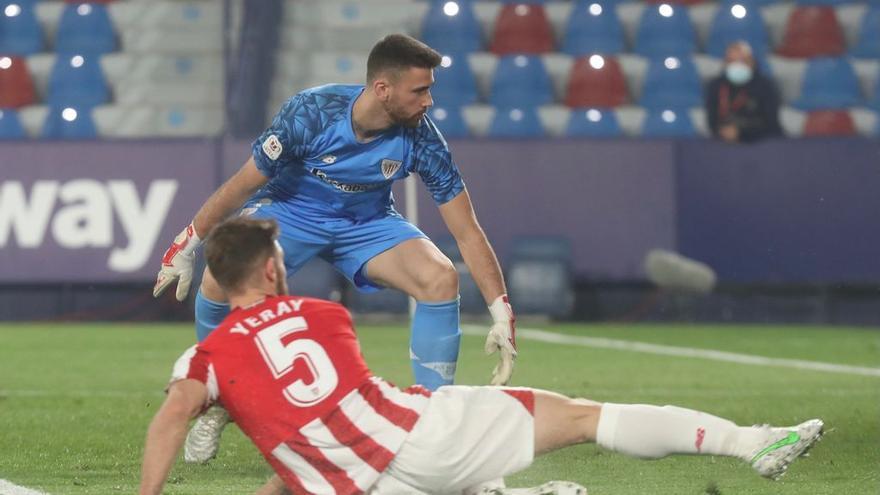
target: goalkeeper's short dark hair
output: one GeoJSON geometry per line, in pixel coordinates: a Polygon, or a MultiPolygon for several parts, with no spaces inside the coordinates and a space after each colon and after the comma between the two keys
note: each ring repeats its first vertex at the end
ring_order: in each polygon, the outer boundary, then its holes
{"type": "Polygon", "coordinates": [[[375,44],[369,55],[367,63],[367,84],[371,83],[384,73],[389,74],[393,79],[402,71],[413,67],[431,69],[440,65],[442,58],[439,53],[422,42],[405,34],[391,34],[384,37],[375,44]]]}
{"type": "Polygon", "coordinates": [[[205,242],[204,253],[210,273],[225,292],[236,292],[242,289],[248,281],[267,259],[273,257],[276,251],[276,241],[279,236],[279,229],[275,220],[253,219],[237,216],[214,227],[205,242]]]}

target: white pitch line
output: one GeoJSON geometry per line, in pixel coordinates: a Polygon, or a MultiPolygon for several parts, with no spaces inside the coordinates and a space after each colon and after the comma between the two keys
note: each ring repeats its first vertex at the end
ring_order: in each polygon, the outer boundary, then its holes
{"type": "MultiPolygon", "coordinates": [[[[579,345],[584,347],[601,348],[670,356],[696,358],[750,365],[783,367],[826,372],[880,377],[880,368],[844,365],[814,361],[768,357],[707,349],[661,345],[644,342],[561,334],[535,329],[517,328],[517,338],[557,344],[579,345]]],[[[485,335],[485,327],[462,327],[467,335],[485,335]]]]}
{"type": "Polygon", "coordinates": [[[34,490],[14,484],[4,479],[0,479],[0,495],[48,495],[46,493],[34,490]]]}

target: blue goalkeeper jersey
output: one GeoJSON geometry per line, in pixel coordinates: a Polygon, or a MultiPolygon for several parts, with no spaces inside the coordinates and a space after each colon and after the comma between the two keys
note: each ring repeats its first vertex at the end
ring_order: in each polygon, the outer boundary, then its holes
{"type": "Polygon", "coordinates": [[[351,114],[354,103],[363,90],[364,86],[330,84],[302,91],[287,101],[274,118],[272,124],[253,144],[252,151],[257,168],[271,180],[255,195],[254,199],[266,198],[289,206],[293,214],[314,218],[346,218],[358,221],[394,214],[391,187],[393,181],[404,178],[414,172],[419,174],[436,203],[442,204],[452,199],[464,189],[464,184],[443,137],[432,121],[426,115],[417,128],[392,127],[368,143],[358,142],[353,131],[351,114]]]}

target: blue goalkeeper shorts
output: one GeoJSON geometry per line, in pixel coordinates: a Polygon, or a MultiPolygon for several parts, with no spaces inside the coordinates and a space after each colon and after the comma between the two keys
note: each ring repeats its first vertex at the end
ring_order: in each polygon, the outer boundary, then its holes
{"type": "Polygon", "coordinates": [[[240,213],[252,218],[273,219],[277,221],[280,229],[280,243],[284,251],[285,266],[289,275],[296,273],[304,264],[317,255],[330,263],[362,292],[373,292],[384,288],[369,279],[364,273],[365,264],[375,256],[407,240],[417,238],[428,238],[425,234],[398,214],[392,211],[388,215],[365,221],[358,221],[342,218],[313,218],[300,213],[294,215],[289,206],[281,202],[263,201],[245,204],[240,213]]]}

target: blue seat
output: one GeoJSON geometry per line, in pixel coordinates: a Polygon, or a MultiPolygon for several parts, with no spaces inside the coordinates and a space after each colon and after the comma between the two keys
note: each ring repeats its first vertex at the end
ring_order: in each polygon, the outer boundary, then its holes
{"type": "Polygon", "coordinates": [[[116,37],[112,22],[104,5],[83,3],[77,4],[70,3],[66,5],[59,22],[57,35],[55,41],[55,51],[60,54],[101,54],[116,51],[116,37]]]}
{"type": "Polygon", "coordinates": [[[681,6],[665,4],[647,6],[644,10],[637,29],[634,51],[639,54],[650,57],[675,55],[680,56],[686,56],[696,51],[696,34],[688,14],[687,8],[681,6]]]}
{"type": "Polygon", "coordinates": [[[615,113],[609,109],[596,109],[576,108],[572,109],[566,130],[565,135],[569,137],[618,137],[623,135],[615,113]]]}
{"type": "Polygon", "coordinates": [[[591,0],[577,0],[568,19],[562,44],[562,51],[575,57],[593,54],[617,54],[625,51],[624,35],[621,23],[613,4],[607,1],[598,2],[591,0]]]}
{"type": "Polygon", "coordinates": [[[430,5],[422,23],[421,40],[436,50],[442,53],[467,53],[483,50],[483,43],[481,27],[470,2],[456,2],[457,8],[451,9],[446,7],[447,2],[435,2],[430,5]]]}
{"type": "Polygon", "coordinates": [[[794,2],[798,5],[808,5],[831,6],[833,7],[843,5],[848,3],[852,3],[852,0],[797,0],[794,2]]]}
{"type": "Polygon", "coordinates": [[[539,314],[561,319],[570,316],[574,301],[572,258],[572,248],[568,239],[554,236],[524,236],[515,238],[511,241],[509,254],[506,265],[506,279],[511,300],[518,314],[539,314]]]}
{"type": "Polygon", "coordinates": [[[93,139],[97,138],[97,133],[95,125],[92,119],[90,107],[56,106],[50,106],[49,111],[43,126],[42,133],[42,138],[53,139],[68,139],[72,140],[83,139],[93,139]]]}
{"type": "Polygon", "coordinates": [[[869,106],[880,113],[880,78],[878,78],[875,83],[873,90],[873,99],[869,102],[869,106]]]}
{"type": "Polygon", "coordinates": [[[495,114],[490,125],[488,135],[495,138],[519,138],[542,137],[546,135],[536,111],[535,107],[501,107],[496,109],[495,114]]]}
{"type": "Polygon", "coordinates": [[[858,39],[855,45],[850,52],[852,56],[862,58],[871,58],[876,59],[880,58],[880,3],[875,3],[869,7],[862,20],[858,39]]]}
{"type": "Polygon", "coordinates": [[[489,98],[491,104],[502,107],[532,107],[550,103],[554,101],[553,87],[552,82],[540,56],[510,55],[499,58],[498,66],[493,76],[489,98]]]}
{"type": "Polygon", "coordinates": [[[692,59],[688,57],[670,57],[653,59],[649,63],[640,99],[640,105],[651,108],[671,107],[678,108],[685,108],[703,105],[702,90],[702,84],[692,59]]]}
{"type": "Polygon", "coordinates": [[[445,138],[450,139],[469,137],[470,133],[462,115],[461,107],[451,106],[452,107],[434,106],[429,112],[430,117],[445,138]]]}
{"type": "Polygon", "coordinates": [[[435,83],[432,87],[431,92],[435,103],[445,107],[469,105],[478,102],[478,90],[475,76],[468,62],[467,54],[445,54],[441,65],[434,70],[435,83]]]}
{"type": "Polygon", "coordinates": [[[24,56],[44,51],[44,40],[42,30],[38,22],[32,2],[16,2],[9,0],[2,0],[0,4],[0,54],[24,56]]]}
{"type": "Polygon", "coordinates": [[[861,105],[863,101],[858,79],[852,66],[846,58],[838,57],[818,57],[809,60],[804,76],[799,97],[792,105],[804,110],[833,109],[842,109],[861,105]]]}
{"type": "Polygon", "coordinates": [[[17,112],[12,109],[0,109],[0,140],[7,140],[24,139],[28,137],[22,125],[17,112]]]}
{"type": "Polygon", "coordinates": [[[110,98],[110,92],[99,62],[98,55],[58,55],[49,76],[47,100],[49,104],[60,105],[92,106],[107,102],[110,98]]]}
{"type": "Polygon", "coordinates": [[[658,109],[648,109],[642,128],[642,137],[679,138],[696,137],[697,134],[690,116],[688,109],[656,108],[658,109]]]}
{"type": "Polygon", "coordinates": [[[727,46],[733,42],[742,40],[748,42],[756,54],[766,54],[770,43],[769,36],[758,6],[753,4],[746,4],[733,1],[722,3],[711,23],[706,48],[707,53],[715,57],[724,58],[727,46]]]}

